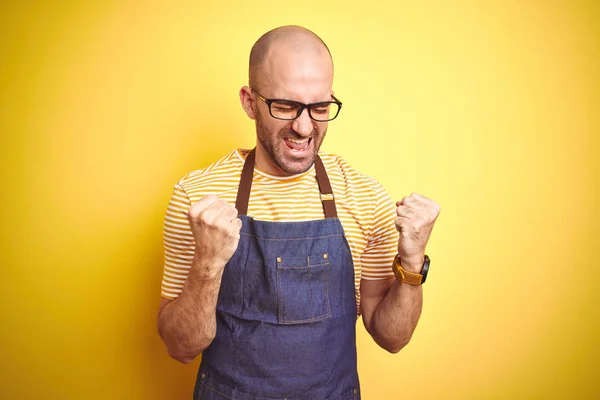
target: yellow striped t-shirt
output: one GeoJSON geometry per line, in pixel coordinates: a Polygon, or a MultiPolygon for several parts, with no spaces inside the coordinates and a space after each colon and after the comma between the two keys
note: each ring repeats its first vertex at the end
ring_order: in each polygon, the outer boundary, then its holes
{"type": "MultiPolygon", "coordinates": [[[[350,247],[354,264],[357,307],[360,307],[360,279],[376,280],[394,277],[391,266],[397,252],[398,234],[394,224],[395,215],[395,205],[381,184],[371,178],[356,171],[341,157],[331,154],[319,154],[331,182],[338,214],[350,247]]],[[[235,206],[238,187],[245,158],[249,151],[238,149],[204,169],[196,170],[185,175],[175,186],[165,214],[163,231],[164,237],[165,260],[162,284],[162,296],[168,299],[175,299],[181,292],[194,255],[194,240],[187,218],[187,209],[206,195],[214,194],[235,206]]],[[[325,218],[320,198],[314,165],[307,172],[289,177],[279,177],[264,173],[255,168],[247,215],[257,220],[274,221],[305,221],[325,218]]]]}

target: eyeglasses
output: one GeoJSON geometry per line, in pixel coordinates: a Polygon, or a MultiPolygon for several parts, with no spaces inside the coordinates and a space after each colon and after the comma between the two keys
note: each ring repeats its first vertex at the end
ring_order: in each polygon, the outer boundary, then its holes
{"type": "Polygon", "coordinates": [[[266,103],[269,108],[270,115],[274,118],[282,120],[294,120],[300,116],[305,108],[308,110],[310,118],[318,122],[324,122],[334,120],[341,110],[342,104],[334,95],[330,96],[336,101],[327,101],[308,104],[290,100],[282,99],[267,99],[255,90],[251,88],[251,90],[257,94],[260,99],[266,103]]]}

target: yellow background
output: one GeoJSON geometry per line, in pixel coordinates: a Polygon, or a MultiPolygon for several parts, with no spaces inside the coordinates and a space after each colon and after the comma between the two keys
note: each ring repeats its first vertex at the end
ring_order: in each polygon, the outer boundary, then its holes
{"type": "Polygon", "coordinates": [[[283,2],[130,2],[2,2],[0,9],[1,252],[1,399],[190,399],[198,363],[182,365],[168,358],[155,329],[162,264],[162,219],[173,185],[187,172],[207,165],[236,147],[254,146],[254,127],[240,107],[237,92],[247,81],[247,60],[252,43],[265,31],[283,24],[301,24],[317,32],[330,46],[336,64],[335,92],[345,104],[339,118],[331,124],[323,150],[341,154],[358,169],[379,179],[397,201],[414,190],[438,201],[443,208],[427,250],[432,259],[431,274],[425,286],[423,314],[411,343],[397,355],[388,354],[373,343],[359,321],[359,365],[364,399],[510,399],[599,397],[599,249],[600,7],[597,1],[451,1],[445,2],[311,1],[283,2]]]}

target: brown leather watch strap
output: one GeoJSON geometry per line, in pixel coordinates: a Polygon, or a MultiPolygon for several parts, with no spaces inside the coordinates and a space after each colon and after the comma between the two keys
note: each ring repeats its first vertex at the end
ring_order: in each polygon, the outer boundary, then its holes
{"type": "Polygon", "coordinates": [[[399,256],[397,255],[394,260],[393,265],[393,270],[397,280],[401,283],[405,283],[418,286],[422,284],[422,280],[423,276],[419,273],[416,273],[404,270],[401,266],[399,256]]]}

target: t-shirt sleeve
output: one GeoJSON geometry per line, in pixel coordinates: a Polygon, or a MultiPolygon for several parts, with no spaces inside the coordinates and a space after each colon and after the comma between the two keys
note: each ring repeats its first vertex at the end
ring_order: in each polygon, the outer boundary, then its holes
{"type": "Polygon", "coordinates": [[[165,259],[161,289],[161,296],[170,299],[176,299],[182,291],[182,289],[192,263],[195,247],[194,238],[187,217],[187,212],[192,203],[183,188],[178,184],[175,186],[165,214],[163,226],[164,254],[165,259]]]}
{"type": "Polygon", "coordinates": [[[383,186],[375,180],[372,181],[375,193],[375,207],[374,211],[373,224],[366,247],[361,257],[362,273],[362,278],[368,280],[380,280],[394,277],[392,266],[397,250],[399,235],[395,227],[396,208],[395,204],[383,186]]]}

